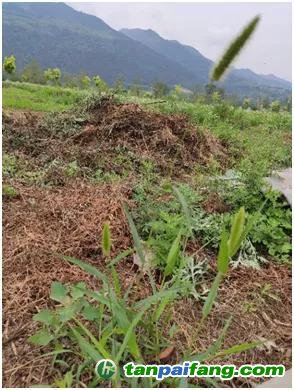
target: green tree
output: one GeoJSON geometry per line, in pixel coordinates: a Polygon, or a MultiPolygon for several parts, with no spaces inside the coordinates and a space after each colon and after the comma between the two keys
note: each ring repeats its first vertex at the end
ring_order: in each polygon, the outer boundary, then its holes
{"type": "Polygon", "coordinates": [[[107,92],[108,88],[108,86],[106,82],[98,75],[97,75],[93,77],[93,81],[95,85],[99,90],[101,92],[107,92]]]}
{"type": "Polygon", "coordinates": [[[3,67],[4,71],[8,73],[10,75],[14,72],[16,71],[16,61],[14,55],[10,55],[12,56],[5,57],[3,67]]]}
{"type": "Polygon", "coordinates": [[[154,97],[158,98],[167,95],[168,91],[168,87],[165,83],[158,81],[157,81],[152,84],[152,90],[154,97]]]}
{"type": "Polygon", "coordinates": [[[251,100],[249,98],[245,98],[243,101],[242,107],[244,108],[242,109],[248,109],[251,105],[251,100]]]}
{"type": "Polygon", "coordinates": [[[91,80],[89,76],[85,75],[84,75],[81,80],[82,86],[85,89],[89,88],[91,80]]]}
{"type": "Polygon", "coordinates": [[[273,101],[270,106],[271,110],[271,111],[275,112],[279,112],[281,108],[281,105],[279,101],[277,100],[275,101],[273,101]]]}
{"type": "Polygon", "coordinates": [[[289,97],[286,102],[286,107],[285,107],[288,112],[291,112],[292,108],[292,99],[293,98],[289,97]]]}
{"type": "Polygon", "coordinates": [[[125,90],[124,85],[124,78],[123,76],[119,76],[115,81],[114,85],[113,86],[114,92],[118,94],[122,94],[125,90]]]}
{"type": "Polygon", "coordinates": [[[129,90],[130,94],[139,97],[141,95],[141,91],[142,87],[141,86],[141,81],[138,77],[134,79],[133,83],[129,86],[129,90]]]}
{"type": "Polygon", "coordinates": [[[32,60],[23,70],[21,75],[21,79],[24,81],[33,83],[42,84],[45,82],[44,73],[41,68],[38,62],[34,59],[32,59],[32,60]]]}
{"type": "Polygon", "coordinates": [[[59,68],[48,68],[48,69],[44,71],[44,76],[46,81],[50,83],[52,83],[56,85],[60,84],[61,72],[59,68]]]}

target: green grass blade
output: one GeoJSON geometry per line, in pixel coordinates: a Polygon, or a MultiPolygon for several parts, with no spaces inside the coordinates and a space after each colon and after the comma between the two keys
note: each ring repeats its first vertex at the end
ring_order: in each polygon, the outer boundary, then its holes
{"type": "Polygon", "coordinates": [[[135,251],[131,248],[129,248],[122,252],[117,255],[107,266],[107,267],[111,267],[115,265],[120,261],[127,257],[135,251]]]}
{"type": "Polygon", "coordinates": [[[189,207],[184,196],[176,186],[172,186],[173,190],[177,197],[182,207],[183,212],[185,216],[191,234],[193,235],[193,224],[191,216],[191,211],[190,213],[189,207]]]}
{"type": "Polygon", "coordinates": [[[254,341],[252,342],[244,343],[236,345],[233,346],[225,350],[223,350],[219,352],[215,355],[215,357],[231,355],[231,354],[240,353],[257,347],[264,344],[264,341],[254,341]]]}
{"type": "Polygon", "coordinates": [[[241,207],[237,214],[234,216],[233,223],[231,229],[230,236],[228,242],[229,252],[229,256],[232,257],[234,256],[240,247],[242,240],[244,231],[245,219],[245,211],[244,207],[241,207]]]}
{"type": "Polygon", "coordinates": [[[95,267],[78,259],[68,256],[61,255],[60,258],[67,261],[73,264],[77,265],[89,274],[94,276],[103,281],[106,285],[108,284],[108,280],[106,276],[102,273],[95,267]]]}
{"type": "Polygon", "coordinates": [[[150,297],[145,300],[141,301],[142,305],[141,306],[141,310],[135,317],[131,323],[128,329],[122,344],[117,355],[116,356],[115,360],[118,364],[128,344],[130,338],[131,338],[135,328],[143,316],[147,309],[148,310],[151,306],[151,305],[155,303],[160,299],[165,296],[169,295],[173,296],[174,292],[173,290],[170,290],[166,291],[161,291],[157,293],[154,294],[150,297]]]}
{"type": "Polygon", "coordinates": [[[72,328],[72,332],[83,354],[84,354],[89,357],[95,362],[96,362],[102,359],[103,358],[102,356],[95,347],[86,340],[76,329],[72,328]]]}
{"type": "MultiPolygon", "coordinates": [[[[129,328],[131,324],[129,320],[127,312],[124,307],[120,304],[113,290],[111,289],[109,290],[111,302],[111,306],[113,317],[116,321],[119,327],[125,335],[128,331],[129,328]]],[[[129,338],[128,341],[127,345],[131,354],[132,354],[135,360],[139,359],[141,356],[140,350],[137,343],[135,333],[132,333],[129,338]]]]}
{"type": "Polygon", "coordinates": [[[182,231],[180,231],[175,239],[172,244],[167,257],[166,266],[164,272],[164,276],[167,276],[173,273],[179,253],[180,248],[181,232],[182,231]]]}
{"type": "Polygon", "coordinates": [[[214,67],[212,71],[211,78],[212,80],[217,81],[219,80],[239,53],[255,30],[260,18],[259,16],[256,16],[243,30],[239,36],[233,41],[225,52],[220,60],[214,67]]]}
{"type": "Polygon", "coordinates": [[[135,247],[136,251],[138,254],[143,265],[145,264],[145,258],[142,244],[136,227],[132,217],[126,205],[124,205],[124,211],[126,215],[129,225],[134,242],[135,247]]]}
{"type": "Polygon", "coordinates": [[[209,358],[214,356],[221,346],[226,335],[228,329],[231,324],[232,320],[232,316],[230,316],[225,323],[225,324],[219,336],[215,342],[205,351],[195,355],[189,358],[190,361],[197,361],[201,362],[204,361],[209,358]]]}
{"type": "Polygon", "coordinates": [[[104,347],[96,338],[84,324],[77,319],[75,319],[75,321],[82,330],[89,338],[93,344],[105,359],[110,359],[111,357],[110,353],[104,348],[104,347]]]}
{"type": "Polygon", "coordinates": [[[212,308],[214,302],[217,296],[219,286],[221,281],[223,277],[222,273],[218,272],[218,273],[215,278],[208,295],[206,299],[205,303],[203,307],[202,314],[202,318],[206,318],[210,312],[212,308]]]}
{"type": "Polygon", "coordinates": [[[226,274],[228,269],[229,263],[229,252],[228,241],[229,237],[228,233],[225,229],[222,234],[220,246],[218,254],[217,262],[217,266],[218,272],[221,272],[222,274],[226,274]]]}
{"type": "MultiPolygon", "coordinates": [[[[132,217],[126,205],[124,205],[124,211],[126,215],[129,225],[134,242],[135,248],[138,255],[143,265],[144,266],[146,262],[143,249],[139,235],[136,227],[132,217]]],[[[148,267],[147,266],[148,269],[149,270],[147,270],[151,286],[154,294],[156,291],[156,287],[154,279],[148,267]]]]}

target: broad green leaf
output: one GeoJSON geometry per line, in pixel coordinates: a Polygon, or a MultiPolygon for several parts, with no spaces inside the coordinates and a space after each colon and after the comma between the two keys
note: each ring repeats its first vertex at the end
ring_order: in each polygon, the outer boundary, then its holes
{"type": "Polygon", "coordinates": [[[96,268],[93,266],[80,260],[69,256],[63,256],[65,255],[61,256],[62,259],[68,261],[73,264],[77,265],[89,274],[94,276],[101,280],[107,285],[108,283],[107,277],[96,268]]]}
{"type": "Polygon", "coordinates": [[[29,337],[28,341],[33,344],[41,346],[45,346],[51,342],[54,338],[55,337],[46,330],[47,329],[44,329],[40,330],[36,333],[33,335],[29,337]]]}
{"type": "Polygon", "coordinates": [[[111,236],[109,224],[110,223],[106,222],[103,227],[102,236],[102,251],[104,256],[108,257],[110,256],[111,244],[111,236]]]}
{"type": "Polygon", "coordinates": [[[59,317],[62,322],[66,322],[71,320],[81,308],[83,304],[84,303],[78,302],[74,302],[69,305],[59,309],[58,311],[59,317]]]}
{"type": "Polygon", "coordinates": [[[229,236],[226,230],[224,230],[222,234],[220,246],[218,254],[217,262],[217,266],[218,272],[225,274],[227,273],[229,264],[229,255],[228,240],[229,236]]]}
{"type": "Polygon", "coordinates": [[[245,212],[244,207],[241,207],[237,214],[234,216],[233,223],[231,229],[230,236],[228,242],[229,252],[229,256],[232,257],[234,256],[240,247],[242,240],[244,231],[245,219],[245,212]]]}
{"type": "Polygon", "coordinates": [[[173,242],[171,248],[170,248],[166,263],[166,266],[164,272],[164,276],[167,276],[171,274],[174,270],[177,258],[178,258],[180,247],[181,233],[182,235],[181,230],[178,234],[178,235],[173,242]]]}
{"type": "Polygon", "coordinates": [[[218,272],[211,287],[208,295],[204,304],[202,312],[202,317],[205,318],[207,317],[210,312],[212,308],[212,306],[217,296],[219,286],[221,281],[223,277],[223,274],[219,272],[218,272]]]}
{"type": "Polygon", "coordinates": [[[85,295],[86,285],[84,282],[80,282],[75,285],[71,287],[71,296],[72,296],[74,300],[76,300],[84,296],[85,295]]]}
{"type": "Polygon", "coordinates": [[[48,309],[43,309],[45,310],[42,310],[38,313],[33,316],[33,320],[41,322],[48,326],[53,324],[52,323],[54,322],[54,318],[52,314],[48,309]]]}
{"type": "Polygon", "coordinates": [[[53,282],[51,286],[51,291],[50,295],[51,299],[52,299],[61,303],[65,303],[68,299],[67,292],[68,294],[68,290],[67,289],[62,283],[58,282],[53,282]]]}
{"type": "Polygon", "coordinates": [[[85,305],[81,313],[87,320],[92,321],[99,318],[99,312],[98,308],[88,303],[88,304],[85,305]]]}
{"type": "Polygon", "coordinates": [[[239,53],[245,44],[253,33],[261,17],[257,16],[243,29],[243,30],[239,36],[235,39],[233,41],[225,52],[220,60],[214,67],[212,72],[211,79],[217,81],[219,80],[239,53]]]}

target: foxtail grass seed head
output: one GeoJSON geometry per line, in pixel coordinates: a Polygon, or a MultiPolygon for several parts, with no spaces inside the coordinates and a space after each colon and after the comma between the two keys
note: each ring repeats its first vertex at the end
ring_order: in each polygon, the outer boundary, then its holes
{"type": "Polygon", "coordinates": [[[255,30],[260,19],[260,16],[256,16],[243,30],[238,37],[234,39],[221,58],[217,64],[213,68],[211,76],[211,80],[215,81],[219,81],[232,62],[236,57],[249,39],[252,35],[255,30]]]}
{"type": "Polygon", "coordinates": [[[110,223],[106,222],[103,227],[102,236],[102,251],[104,256],[108,257],[110,256],[111,244],[111,236],[109,224],[110,223]]]}

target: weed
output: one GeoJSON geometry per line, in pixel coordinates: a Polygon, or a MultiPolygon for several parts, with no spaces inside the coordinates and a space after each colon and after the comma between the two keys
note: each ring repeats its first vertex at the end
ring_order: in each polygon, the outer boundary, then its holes
{"type": "MultiPolygon", "coordinates": [[[[59,386],[70,385],[82,385],[82,375],[92,369],[92,364],[103,358],[113,360],[119,368],[122,364],[133,359],[139,363],[144,363],[146,357],[158,356],[162,348],[168,346],[168,340],[163,335],[160,321],[163,317],[167,307],[174,301],[181,292],[177,280],[162,284],[159,291],[152,280],[153,290],[152,294],[144,299],[134,302],[129,299],[132,286],[126,292],[122,291],[118,275],[113,265],[110,265],[112,275],[111,279],[94,267],[75,258],[63,256],[62,259],[78,266],[91,275],[98,279],[101,287],[99,291],[90,290],[83,281],[70,286],[66,286],[59,282],[52,282],[50,298],[59,304],[54,310],[44,309],[35,315],[34,320],[42,324],[42,328],[30,337],[29,341],[34,344],[43,347],[49,344],[54,346],[53,353],[56,361],[57,356],[73,355],[79,363],[72,366],[71,371],[66,373],[64,377],[55,379],[55,385],[59,386]],[[62,345],[71,345],[67,350],[62,345]]],[[[218,258],[218,273],[207,296],[202,311],[202,316],[197,329],[193,337],[197,337],[217,297],[218,288],[228,269],[229,263],[229,257],[235,255],[246,233],[244,226],[245,220],[244,210],[240,209],[234,218],[230,234],[224,232],[221,241],[218,258]]],[[[257,342],[238,345],[222,351],[220,349],[231,321],[231,317],[226,322],[224,327],[215,343],[195,357],[189,350],[189,360],[208,360],[215,356],[220,356],[253,348],[261,343],[257,342]]],[[[144,254],[137,231],[131,216],[126,208],[125,209],[134,239],[136,250],[144,262],[144,254]]],[[[135,383],[127,378],[120,375],[120,368],[111,380],[112,385],[119,387],[126,385],[130,387],[137,387],[139,382],[135,383]]],[[[110,234],[109,225],[105,224],[103,229],[102,242],[103,251],[106,256],[110,256],[110,234]]],[[[174,257],[179,250],[180,234],[171,248],[167,265],[169,271],[174,267],[174,257]]],[[[141,386],[158,387],[152,378],[141,378],[140,382],[141,386]]],[[[106,381],[97,377],[90,384],[90,386],[106,385],[106,381]]],[[[191,276],[194,281],[197,273],[193,272],[191,276]]],[[[170,272],[165,273],[169,276],[170,272]]]]}

